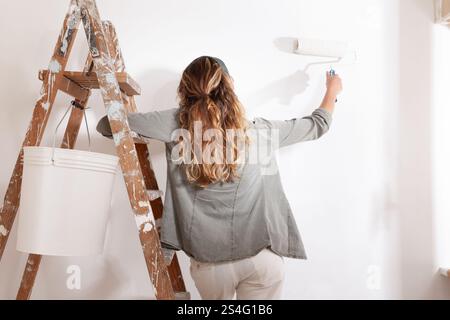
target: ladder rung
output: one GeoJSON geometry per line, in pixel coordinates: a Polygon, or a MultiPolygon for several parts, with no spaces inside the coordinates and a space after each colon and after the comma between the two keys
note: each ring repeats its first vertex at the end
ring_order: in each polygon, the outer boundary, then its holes
{"type": "MultiPolygon", "coordinates": [[[[84,88],[94,89],[98,89],[99,85],[97,75],[95,72],[87,72],[67,71],[63,71],[62,73],[64,77],[74,82],[80,86],[84,88]]],[[[126,95],[131,96],[136,95],[140,95],[141,91],[140,87],[134,79],[126,72],[116,72],[116,77],[118,82],[121,89],[126,95]]],[[[46,77],[49,71],[47,70],[42,70],[41,72],[44,79],[46,77]]]]}

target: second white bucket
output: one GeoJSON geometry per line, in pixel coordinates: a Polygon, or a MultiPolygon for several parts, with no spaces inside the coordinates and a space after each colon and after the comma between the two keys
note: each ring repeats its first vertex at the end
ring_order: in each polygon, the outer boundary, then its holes
{"type": "Polygon", "coordinates": [[[109,214],[114,181],[118,163],[118,157],[110,155],[76,150],[45,147],[24,147],[24,164],[19,215],[17,250],[29,253],[44,255],[77,256],[100,254],[103,250],[106,230],[109,214]]]}

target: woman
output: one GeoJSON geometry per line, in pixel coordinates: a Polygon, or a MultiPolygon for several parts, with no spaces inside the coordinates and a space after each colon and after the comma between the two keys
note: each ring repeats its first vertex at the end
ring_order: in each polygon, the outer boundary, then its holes
{"type": "MultiPolygon", "coordinates": [[[[184,71],[178,88],[179,108],[145,113],[133,113],[128,116],[130,128],[142,138],[156,139],[165,142],[168,168],[167,184],[161,233],[161,244],[169,262],[172,250],[183,250],[191,259],[190,272],[202,299],[231,299],[236,295],[236,299],[280,299],[284,277],[284,257],[306,259],[304,248],[290,207],[283,190],[273,153],[275,149],[303,141],[317,139],[328,130],[337,95],[342,89],[340,77],[327,74],[327,90],[321,105],[310,116],[282,121],[275,121],[257,118],[252,121],[246,120],[243,108],[233,90],[233,82],[224,63],[218,58],[203,56],[194,60],[184,71]]],[[[105,116],[97,125],[97,130],[105,136],[112,137],[108,121],[105,116]]]]}

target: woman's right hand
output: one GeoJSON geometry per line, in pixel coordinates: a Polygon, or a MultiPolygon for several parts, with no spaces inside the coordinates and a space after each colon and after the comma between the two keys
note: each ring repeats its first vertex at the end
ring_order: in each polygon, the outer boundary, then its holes
{"type": "Polygon", "coordinates": [[[326,82],[327,91],[326,92],[323,99],[320,107],[332,113],[334,109],[337,95],[342,91],[342,82],[340,77],[336,74],[333,75],[329,72],[327,72],[326,77],[327,77],[326,82]]]}
{"type": "Polygon", "coordinates": [[[327,93],[328,95],[336,97],[342,90],[343,89],[342,85],[342,81],[338,74],[336,74],[332,75],[331,72],[327,72],[326,75],[326,81],[327,93]]]}

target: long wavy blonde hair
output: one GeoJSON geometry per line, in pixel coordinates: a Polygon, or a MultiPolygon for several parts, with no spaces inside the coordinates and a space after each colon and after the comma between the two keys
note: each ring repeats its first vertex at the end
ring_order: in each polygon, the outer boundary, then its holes
{"type": "Polygon", "coordinates": [[[244,110],[233,89],[233,82],[225,66],[221,60],[205,55],[194,60],[183,72],[178,89],[178,96],[180,108],[178,118],[180,128],[188,130],[192,138],[194,134],[195,123],[199,120],[202,128],[201,150],[210,150],[212,146],[219,143],[221,154],[229,156],[231,150],[231,157],[226,161],[215,161],[206,163],[200,158],[204,157],[195,152],[195,143],[200,144],[192,139],[188,141],[181,141],[181,152],[188,150],[190,162],[182,162],[182,167],[189,182],[201,187],[218,182],[230,182],[239,177],[238,172],[238,161],[240,154],[241,144],[237,141],[238,135],[230,137],[226,132],[238,132],[244,135],[244,141],[247,145],[249,141],[246,133],[247,123],[244,110]],[[220,141],[203,140],[203,136],[207,129],[218,129],[220,141]]]}

